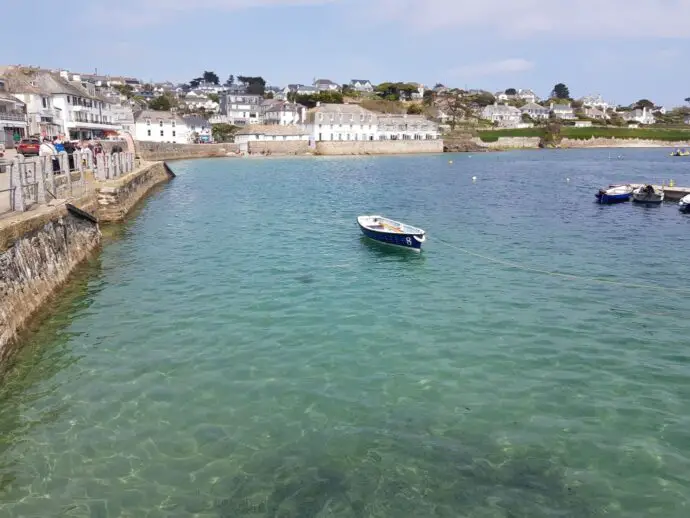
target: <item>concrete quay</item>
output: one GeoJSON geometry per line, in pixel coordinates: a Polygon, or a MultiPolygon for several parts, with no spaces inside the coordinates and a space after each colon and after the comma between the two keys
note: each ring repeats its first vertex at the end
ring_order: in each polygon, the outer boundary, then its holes
{"type": "Polygon", "coordinates": [[[664,192],[664,201],[675,202],[679,201],[686,195],[690,194],[690,187],[685,187],[669,186],[649,184],[630,184],[634,189],[642,187],[646,185],[652,185],[656,190],[660,190],[664,192]]]}

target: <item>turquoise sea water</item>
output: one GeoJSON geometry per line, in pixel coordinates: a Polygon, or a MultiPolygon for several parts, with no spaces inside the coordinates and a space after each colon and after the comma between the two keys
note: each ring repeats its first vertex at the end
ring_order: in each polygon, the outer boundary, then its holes
{"type": "Polygon", "coordinates": [[[156,192],[126,225],[109,229],[102,253],[87,264],[26,338],[0,389],[0,516],[15,517],[491,517],[688,517],[690,510],[690,301],[683,290],[690,276],[687,248],[690,220],[670,204],[655,208],[595,205],[597,187],[619,181],[668,181],[690,186],[690,163],[660,150],[598,150],[408,157],[243,160],[221,159],[172,163],[179,177],[156,192]],[[422,254],[387,248],[360,238],[355,216],[376,212],[425,228],[430,236],[422,254]],[[613,281],[606,283],[515,268],[489,260],[498,259],[531,268],[613,281]]]}

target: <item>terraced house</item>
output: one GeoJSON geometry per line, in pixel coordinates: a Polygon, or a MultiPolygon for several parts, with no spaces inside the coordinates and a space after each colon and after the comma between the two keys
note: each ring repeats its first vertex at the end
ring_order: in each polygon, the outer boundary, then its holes
{"type": "Polygon", "coordinates": [[[307,128],[314,141],[343,141],[376,140],[378,129],[378,115],[355,104],[321,104],[307,113],[307,128]]]}
{"type": "Polygon", "coordinates": [[[378,116],[378,140],[429,140],[438,139],[440,134],[438,124],[420,115],[394,114],[382,114],[378,116]]]}

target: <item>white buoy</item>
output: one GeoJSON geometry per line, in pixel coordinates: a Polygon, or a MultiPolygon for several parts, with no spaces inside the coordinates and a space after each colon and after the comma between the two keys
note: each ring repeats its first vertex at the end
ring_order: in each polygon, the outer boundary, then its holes
{"type": "Polygon", "coordinates": [[[570,178],[566,178],[566,180],[569,184],[570,181],[570,178]]]}
{"type": "Polygon", "coordinates": [[[477,178],[476,176],[473,176],[472,179],[473,182],[476,182],[477,178]]]}

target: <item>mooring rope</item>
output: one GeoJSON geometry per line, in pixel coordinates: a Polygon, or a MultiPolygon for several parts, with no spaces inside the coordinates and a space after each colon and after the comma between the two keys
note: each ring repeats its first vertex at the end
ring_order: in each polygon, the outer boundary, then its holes
{"type": "Polygon", "coordinates": [[[476,257],[497,264],[520,270],[573,280],[601,283],[642,289],[652,290],[669,291],[681,293],[688,293],[688,288],[678,288],[649,284],[632,283],[615,280],[551,271],[493,257],[477,253],[444,240],[436,238],[436,241],[446,245],[468,255],[476,257]]]}

